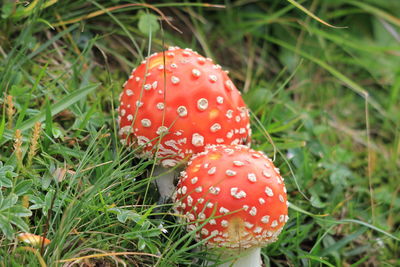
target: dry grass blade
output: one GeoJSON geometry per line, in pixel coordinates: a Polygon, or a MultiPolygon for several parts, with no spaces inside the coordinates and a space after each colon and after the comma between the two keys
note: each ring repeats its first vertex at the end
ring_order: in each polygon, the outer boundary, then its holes
{"type": "Polygon", "coordinates": [[[92,258],[97,258],[115,256],[125,256],[129,255],[144,256],[148,256],[158,258],[160,258],[160,256],[149,253],[131,252],[112,252],[108,253],[103,253],[95,254],[84,256],[67,259],[61,260],[59,260],[59,263],[63,263],[70,262],[78,260],[82,260],[92,258]]]}

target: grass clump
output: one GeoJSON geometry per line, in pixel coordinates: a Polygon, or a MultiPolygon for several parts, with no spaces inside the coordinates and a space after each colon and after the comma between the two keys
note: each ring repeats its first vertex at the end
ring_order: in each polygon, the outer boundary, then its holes
{"type": "Polygon", "coordinates": [[[34,1],[25,7],[23,2],[4,1],[1,6],[0,35],[0,227],[0,266],[125,266],[202,266],[203,260],[218,252],[200,250],[201,244],[193,240],[194,234],[187,233],[172,213],[169,205],[157,206],[158,193],[151,183],[151,161],[135,159],[135,151],[127,151],[118,141],[115,109],[118,105],[118,95],[131,70],[147,55],[171,45],[191,48],[215,60],[229,71],[252,112],[253,132],[253,147],[272,155],[286,179],[290,203],[290,219],[278,241],[263,249],[263,261],[268,266],[399,266],[400,188],[397,181],[400,173],[400,68],[398,63],[400,56],[400,5],[398,0],[378,1],[229,1],[216,4],[159,2],[151,5],[129,1],[77,1],[34,1]],[[36,234],[51,239],[47,247],[31,247],[17,241],[16,235],[21,232],[36,234]],[[321,22],[326,22],[338,28],[330,27],[321,22]]]}

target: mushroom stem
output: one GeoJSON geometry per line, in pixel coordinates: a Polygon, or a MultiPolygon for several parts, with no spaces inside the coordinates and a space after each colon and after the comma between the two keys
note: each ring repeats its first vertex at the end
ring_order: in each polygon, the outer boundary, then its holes
{"type": "Polygon", "coordinates": [[[240,257],[233,260],[220,265],[218,266],[221,267],[260,267],[262,266],[261,253],[261,248],[259,247],[255,247],[246,250],[240,253],[240,257]]]}
{"type": "Polygon", "coordinates": [[[167,169],[161,166],[156,166],[154,170],[153,175],[154,177],[158,177],[155,181],[157,187],[160,195],[160,199],[159,202],[160,204],[164,204],[172,197],[173,193],[175,190],[174,180],[175,176],[175,170],[167,169]]]}

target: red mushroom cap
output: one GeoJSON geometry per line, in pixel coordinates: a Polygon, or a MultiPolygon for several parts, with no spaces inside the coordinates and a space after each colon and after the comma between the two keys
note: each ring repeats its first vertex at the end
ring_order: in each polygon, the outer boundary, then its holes
{"type": "Polygon", "coordinates": [[[255,246],[261,246],[275,241],[288,219],[288,210],[286,190],[283,179],[269,158],[261,152],[255,151],[245,146],[234,146],[217,145],[208,147],[205,151],[192,157],[186,170],[181,173],[181,178],[174,196],[177,212],[184,215],[188,223],[188,230],[195,230],[199,225],[206,223],[197,235],[198,240],[208,238],[206,245],[215,246],[237,248],[247,248],[255,246]]]}
{"type": "Polygon", "coordinates": [[[248,111],[239,92],[229,78],[226,72],[222,70],[220,66],[213,63],[211,59],[205,58],[190,49],[183,49],[172,47],[168,51],[157,53],[152,55],[133,71],[120,96],[119,119],[121,141],[133,146],[142,146],[143,156],[153,156],[156,152],[163,166],[172,166],[195,153],[201,152],[207,144],[248,144],[251,134],[248,111]]]}

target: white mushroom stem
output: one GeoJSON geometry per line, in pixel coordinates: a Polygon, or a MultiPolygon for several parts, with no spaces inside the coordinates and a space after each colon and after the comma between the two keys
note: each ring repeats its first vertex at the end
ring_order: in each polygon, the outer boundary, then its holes
{"type": "Polygon", "coordinates": [[[153,171],[153,176],[156,177],[155,182],[159,192],[160,196],[160,200],[161,204],[164,204],[167,200],[171,198],[175,190],[174,179],[176,170],[167,169],[161,166],[155,166],[154,173],[153,171]]]}
{"type": "MultiPolygon", "coordinates": [[[[254,247],[256,248],[251,248],[240,252],[240,257],[228,262],[227,262],[217,266],[221,267],[260,267],[262,266],[261,253],[261,248],[259,247],[254,247]]],[[[215,263],[209,263],[208,266],[213,265],[215,265],[215,263]]],[[[227,255],[226,257],[232,257],[232,254],[227,255]]]]}

